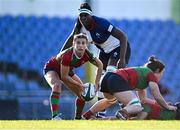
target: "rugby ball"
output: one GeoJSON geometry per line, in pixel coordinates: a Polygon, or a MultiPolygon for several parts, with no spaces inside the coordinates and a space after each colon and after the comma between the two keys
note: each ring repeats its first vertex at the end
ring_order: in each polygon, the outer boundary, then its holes
{"type": "Polygon", "coordinates": [[[92,100],[95,96],[96,95],[95,90],[94,84],[90,83],[86,83],[82,86],[84,86],[84,90],[81,94],[82,98],[86,101],[88,101],[92,100]]]}

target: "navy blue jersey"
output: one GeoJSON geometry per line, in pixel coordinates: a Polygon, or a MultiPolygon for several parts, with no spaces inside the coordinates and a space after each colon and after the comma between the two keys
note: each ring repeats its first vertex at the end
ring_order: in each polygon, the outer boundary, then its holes
{"type": "Polygon", "coordinates": [[[106,19],[94,16],[92,16],[94,23],[94,27],[90,30],[88,30],[83,26],[82,25],[81,32],[86,34],[88,37],[88,42],[92,43],[93,42],[98,48],[102,49],[105,53],[109,53],[110,52],[116,48],[120,46],[120,41],[116,38],[111,35],[112,31],[115,27],[108,21],[106,19]]]}

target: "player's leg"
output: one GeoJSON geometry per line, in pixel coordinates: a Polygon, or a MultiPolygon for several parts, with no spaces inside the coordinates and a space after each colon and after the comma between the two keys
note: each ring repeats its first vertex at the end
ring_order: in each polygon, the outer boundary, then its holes
{"type": "Polygon", "coordinates": [[[86,119],[91,119],[92,116],[96,113],[100,111],[104,110],[109,107],[115,103],[116,103],[117,99],[116,101],[116,98],[113,98],[115,97],[107,93],[105,93],[105,98],[102,99],[96,102],[89,110],[90,111],[88,111],[83,114],[83,118],[86,119]]]}
{"type": "Polygon", "coordinates": [[[107,108],[108,107],[115,103],[116,101],[116,100],[110,93],[109,95],[109,90],[107,86],[107,82],[110,75],[111,77],[111,73],[109,72],[105,74],[102,79],[100,83],[101,91],[102,93],[103,91],[103,96],[104,94],[106,98],[105,98],[101,100],[100,100],[93,105],[90,109],[91,110],[87,111],[84,115],[83,113],[83,118],[87,119],[91,118],[91,116],[95,114],[95,113],[107,108]]]}
{"type": "Polygon", "coordinates": [[[129,115],[133,114],[137,114],[137,113],[142,111],[142,107],[140,101],[135,94],[131,91],[123,91],[125,92],[120,92],[114,93],[114,95],[117,99],[117,100],[126,105],[125,107],[121,109],[117,112],[117,116],[120,116],[120,118],[125,119],[127,119],[129,115]]]}
{"type": "MultiPolygon", "coordinates": [[[[85,104],[85,101],[79,97],[77,96],[76,100],[75,101],[75,117],[73,118],[77,119],[81,119],[82,112],[85,104]]],[[[72,78],[77,81],[77,82],[82,83],[82,82],[78,76],[74,74],[72,78]]]]}
{"type": "Polygon", "coordinates": [[[61,118],[59,117],[58,116],[58,110],[59,104],[58,106],[59,100],[59,96],[61,92],[61,86],[62,84],[59,78],[59,75],[54,71],[48,71],[44,76],[46,80],[52,89],[52,92],[50,96],[50,103],[52,115],[52,119],[56,119],[58,120],[61,118]]]}
{"type": "Polygon", "coordinates": [[[107,85],[105,86],[103,86],[104,79],[103,82],[102,80],[101,87],[103,88],[100,90],[104,92],[109,91],[109,93],[112,93],[115,98],[116,96],[116,99],[120,102],[126,106],[121,110],[124,110],[122,111],[127,113],[125,113],[128,117],[128,114],[135,114],[137,112],[141,111],[142,109],[141,105],[139,100],[133,91],[131,91],[131,87],[130,89],[128,82],[122,78],[123,77],[116,75],[118,74],[110,73],[109,74],[110,76],[108,78],[105,84],[107,85]]]}
{"type": "MultiPolygon", "coordinates": [[[[106,72],[107,71],[111,72],[119,68],[117,68],[117,63],[120,58],[120,47],[117,48],[113,50],[113,51],[109,53],[109,58],[108,63],[106,68],[106,72]]],[[[129,43],[127,43],[127,48],[125,56],[126,66],[124,67],[126,67],[129,61],[131,54],[131,49],[129,43]]]]}

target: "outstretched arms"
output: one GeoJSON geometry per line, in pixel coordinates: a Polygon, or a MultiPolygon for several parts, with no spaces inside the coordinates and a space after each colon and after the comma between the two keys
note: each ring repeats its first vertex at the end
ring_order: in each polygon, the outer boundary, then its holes
{"type": "Polygon", "coordinates": [[[164,99],[160,93],[159,88],[157,84],[158,83],[153,82],[149,82],[149,84],[150,90],[152,95],[159,105],[169,110],[176,110],[176,107],[169,105],[168,104],[164,99]]]}

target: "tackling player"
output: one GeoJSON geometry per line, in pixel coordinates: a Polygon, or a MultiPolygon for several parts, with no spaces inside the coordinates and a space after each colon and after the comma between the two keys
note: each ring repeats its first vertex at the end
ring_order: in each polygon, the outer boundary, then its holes
{"type": "Polygon", "coordinates": [[[159,88],[157,83],[159,82],[163,74],[164,68],[165,67],[163,63],[162,63],[153,56],[151,56],[148,61],[144,66],[140,67],[133,67],[121,69],[111,72],[106,73],[103,78],[100,85],[101,86],[101,90],[100,91],[104,93],[105,99],[103,99],[95,103],[90,109],[90,110],[83,114],[83,118],[88,119],[90,119],[93,114],[106,108],[112,105],[117,100],[126,106],[117,112],[118,116],[122,119],[128,119],[130,114],[136,114],[142,111],[142,107],[140,101],[141,99],[141,101],[146,98],[145,91],[145,90],[149,85],[151,93],[154,98],[158,103],[160,106],[168,110],[172,110],[175,111],[176,107],[169,105],[164,99],[160,93],[159,88]],[[139,98],[133,93],[133,89],[134,90],[138,91],[138,94],[139,98]],[[109,104],[104,104],[108,100],[109,104]]]}

